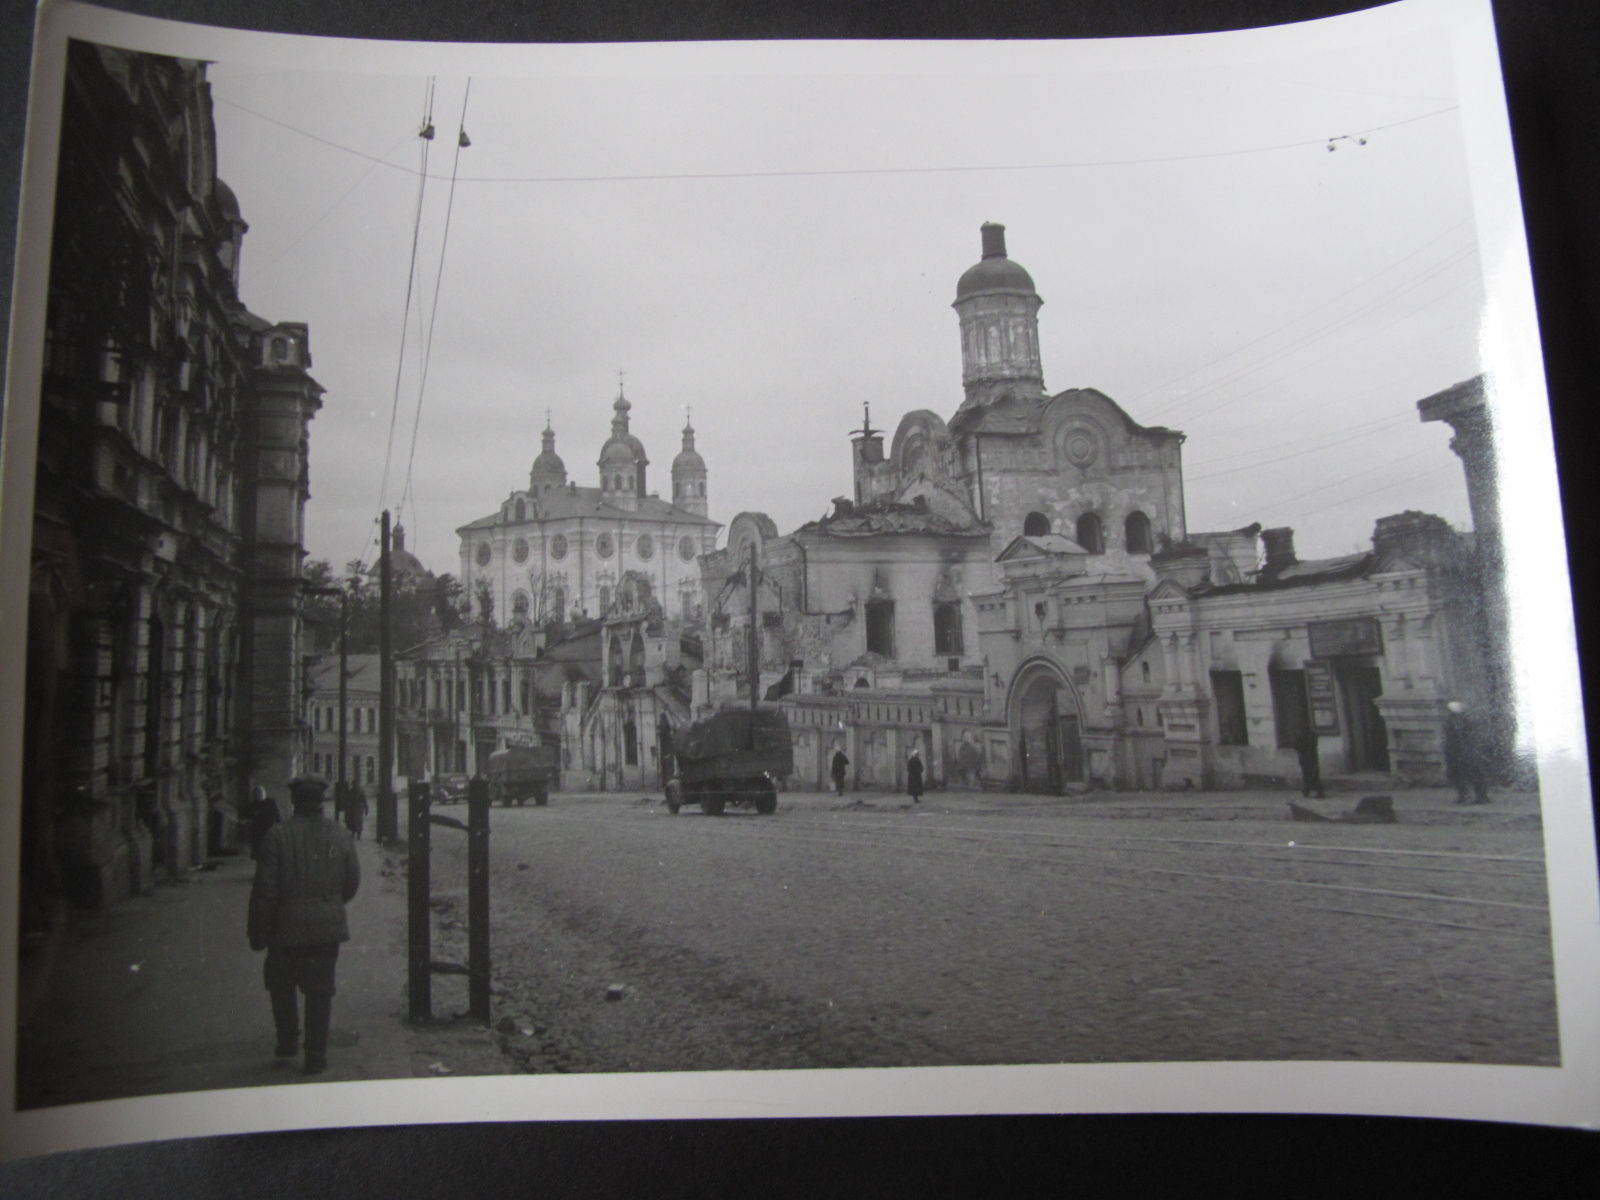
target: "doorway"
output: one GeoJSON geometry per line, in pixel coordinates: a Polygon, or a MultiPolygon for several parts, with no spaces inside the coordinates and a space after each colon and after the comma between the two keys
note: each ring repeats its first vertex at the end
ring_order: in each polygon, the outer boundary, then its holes
{"type": "Polygon", "coordinates": [[[1341,698],[1342,717],[1347,731],[1346,748],[1346,769],[1352,771],[1388,771],[1390,767],[1386,727],[1375,702],[1383,693],[1381,674],[1378,667],[1345,660],[1336,660],[1335,672],[1341,698]]]}
{"type": "Polygon", "coordinates": [[[1077,714],[1063,711],[1071,701],[1061,695],[1061,681],[1052,673],[1041,673],[1025,686],[1018,707],[1018,767],[1023,789],[1030,792],[1060,793],[1067,782],[1081,782],[1083,777],[1083,755],[1077,714]]]}

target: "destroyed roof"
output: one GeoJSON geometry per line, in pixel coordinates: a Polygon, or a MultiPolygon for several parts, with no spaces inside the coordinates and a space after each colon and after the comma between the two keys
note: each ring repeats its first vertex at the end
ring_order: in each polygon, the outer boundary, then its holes
{"type": "Polygon", "coordinates": [[[1337,582],[1364,577],[1378,565],[1377,555],[1369,551],[1327,559],[1294,562],[1275,569],[1262,569],[1253,581],[1222,585],[1205,585],[1189,590],[1196,595],[1236,594],[1337,582]]]}
{"type": "MultiPolygon", "coordinates": [[[[378,692],[380,684],[379,654],[349,654],[347,658],[346,692],[378,692]]],[[[310,685],[315,692],[337,693],[339,682],[339,655],[331,654],[316,661],[310,668],[310,685]]]]}
{"type": "Polygon", "coordinates": [[[1024,548],[1031,548],[1039,554],[1050,555],[1063,555],[1070,554],[1087,555],[1089,552],[1077,542],[1060,534],[1047,534],[1043,535],[1020,535],[1002,550],[996,561],[1003,561],[1027,556],[1021,552],[1024,548]]]}
{"type": "Polygon", "coordinates": [[[863,505],[839,506],[829,515],[801,526],[796,532],[812,532],[827,536],[848,538],[895,535],[925,535],[983,537],[988,535],[988,529],[978,524],[963,525],[931,511],[921,496],[913,503],[902,503],[884,499],[873,500],[863,505]]]}

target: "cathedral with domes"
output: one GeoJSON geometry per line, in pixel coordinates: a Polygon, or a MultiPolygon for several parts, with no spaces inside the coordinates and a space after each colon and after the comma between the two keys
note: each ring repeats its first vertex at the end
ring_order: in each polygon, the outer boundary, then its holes
{"type": "Polygon", "coordinates": [[[543,624],[585,617],[604,617],[616,607],[654,603],[668,619],[696,620],[702,605],[697,557],[714,549],[720,524],[707,518],[707,466],[696,449],[693,424],[684,425],[681,448],[670,466],[671,500],[664,499],[648,486],[649,457],[641,440],[629,431],[631,406],[620,385],[613,406],[611,432],[598,454],[596,485],[585,486],[570,477],[556,446],[556,433],[548,421],[525,488],[510,492],[495,512],[460,527],[460,578],[475,617],[483,617],[482,596],[490,597],[494,622],[543,624]]]}

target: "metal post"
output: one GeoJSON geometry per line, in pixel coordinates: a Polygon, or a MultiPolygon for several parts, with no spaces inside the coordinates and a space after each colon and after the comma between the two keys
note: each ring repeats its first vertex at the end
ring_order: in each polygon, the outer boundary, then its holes
{"type": "Polygon", "coordinates": [[[750,546],[749,577],[750,601],[750,627],[747,656],[749,677],[750,705],[752,712],[756,710],[759,697],[759,620],[757,546],[753,540],[750,546]]]}
{"type": "Polygon", "coordinates": [[[431,888],[430,800],[429,785],[422,781],[411,781],[409,788],[408,908],[408,1008],[410,1022],[423,1023],[431,1020],[431,914],[429,905],[431,888]]]}
{"type": "Polygon", "coordinates": [[[469,1016],[486,1024],[490,1019],[489,843],[489,824],[490,802],[488,781],[480,776],[470,780],[468,787],[468,942],[469,1016]]]}
{"type": "Polygon", "coordinates": [[[384,509],[381,519],[380,568],[380,650],[379,761],[377,809],[377,837],[380,842],[393,842],[399,837],[397,803],[393,788],[394,727],[393,708],[391,606],[392,597],[390,512],[384,509]]]}

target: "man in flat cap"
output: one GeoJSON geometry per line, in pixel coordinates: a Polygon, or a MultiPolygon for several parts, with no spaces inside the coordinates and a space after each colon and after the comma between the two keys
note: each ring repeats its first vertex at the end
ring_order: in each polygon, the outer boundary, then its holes
{"type": "Polygon", "coordinates": [[[279,1058],[292,1058],[299,1052],[300,1028],[297,993],[305,993],[304,1072],[310,1076],[324,1072],[339,945],[350,938],[345,907],[357,892],[361,875],[352,836],[321,811],[326,782],[315,776],[301,776],[289,783],[293,816],[269,830],[261,843],[249,904],[248,935],[252,950],[265,950],[264,979],[271,1000],[279,1058]]]}

